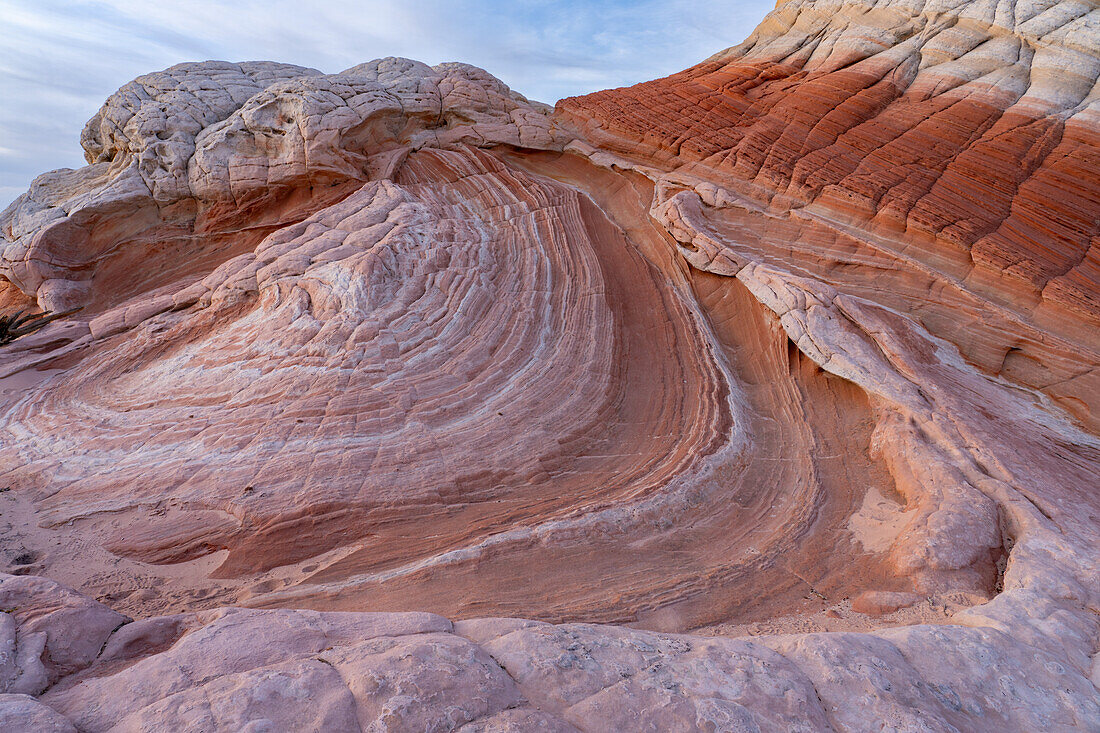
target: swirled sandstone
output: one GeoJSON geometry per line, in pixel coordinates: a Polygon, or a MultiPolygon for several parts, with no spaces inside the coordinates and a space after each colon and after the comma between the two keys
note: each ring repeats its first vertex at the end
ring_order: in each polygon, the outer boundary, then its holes
{"type": "Polygon", "coordinates": [[[112,96],[81,137],[90,166],[45,174],[1,217],[0,304],[83,311],[0,348],[0,483],[11,575],[0,578],[0,718],[14,729],[278,728],[493,730],[861,730],[874,725],[941,730],[1100,730],[1097,684],[1100,441],[1095,434],[1098,289],[1088,256],[1096,236],[1095,10],[1070,3],[944,5],[794,0],[780,5],[746,43],[669,79],[540,106],[475,67],[382,58],[333,75],[279,64],[187,64],[137,79],[112,96]]]}

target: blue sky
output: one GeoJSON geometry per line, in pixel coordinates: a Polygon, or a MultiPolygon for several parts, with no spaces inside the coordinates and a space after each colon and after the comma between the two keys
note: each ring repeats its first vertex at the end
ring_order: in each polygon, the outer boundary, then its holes
{"type": "Polygon", "coordinates": [[[189,60],[221,59],[232,61],[270,59],[314,67],[331,73],[380,56],[405,56],[426,62],[463,61],[485,68],[528,97],[551,103],[562,97],[637,82],[675,72],[744,39],[775,3],[764,0],[684,0],[583,2],[544,0],[468,2],[440,0],[332,0],[325,2],[274,0],[108,0],[65,2],[53,0],[0,0],[0,209],[25,190],[35,175],[50,169],[83,165],[78,133],[108,95],[135,76],[189,60]]]}

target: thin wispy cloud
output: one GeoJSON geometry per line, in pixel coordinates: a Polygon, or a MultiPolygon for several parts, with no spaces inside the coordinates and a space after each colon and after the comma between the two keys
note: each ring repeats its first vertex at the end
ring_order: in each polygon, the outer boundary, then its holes
{"type": "Polygon", "coordinates": [[[496,0],[475,3],[438,0],[334,0],[317,4],[286,0],[238,0],[232,3],[204,0],[153,2],[146,0],[0,0],[4,32],[0,44],[0,191],[0,209],[25,190],[35,175],[50,169],[83,165],[78,132],[111,92],[134,77],[184,61],[215,59],[234,61],[266,59],[295,63],[331,73],[374,58],[396,54],[426,62],[463,61],[485,68],[528,97],[551,103],[562,97],[630,84],[675,72],[744,39],[774,4],[765,0],[556,2],[552,0],[496,0]]]}

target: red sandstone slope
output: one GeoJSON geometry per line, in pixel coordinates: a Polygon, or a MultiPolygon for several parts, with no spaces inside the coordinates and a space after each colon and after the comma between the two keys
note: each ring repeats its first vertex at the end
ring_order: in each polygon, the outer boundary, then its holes
{"type": "Polygon", "coordinates": [[[332,75],[268,62],[186,64],[136,79],[110,98],[82,135],[89,166],[44,174],[0,219],[0,303],[84,310],[0,350],[0,539],[17,575],[47,575],[111,605],[114,612],[45,578],[0,576],[0,729],[195,729],[680,730],[822,729],[1059,730],[1100,728],[1094,653],[1100,642],[1100,442],[1096,434],[1098,290],[1088,257],[1097,219],[1094,89],[1100,64],[1094,9],[1067,2],[1023,5],[791,2],[780,6],[745,44],[671,78],[542,107],[471,66],[381,59],[332,75]]]}
{"type": "Polygon", "coordinates": [[[982,320],[1010,318],[996,344],[966,353],[978,364],[1047,391],[1089,421],[1100,389],[1095,370],[1100,319],[1100,149],[1097,144],[1097,64],[1090,8],[1044,3],[965,4],[956,9],[921,3],[792,2],[783,3],[746,42],[679,74],[639,85],[561,101],[559,116],[576,124],[592,144],[649,164],[718,182],[781,214],[872,240],[875,247],[913,262],[1005,313],[984,314],[982,320]],[[1054,334],[1063,338],[1063,344],[1048,344],[1054,334]]]}

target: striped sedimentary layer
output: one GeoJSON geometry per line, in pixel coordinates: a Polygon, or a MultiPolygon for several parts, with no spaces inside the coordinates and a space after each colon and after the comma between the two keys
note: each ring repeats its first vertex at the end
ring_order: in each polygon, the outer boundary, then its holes
{"type": "Polygon", "coordinates": [[[1095,434],[1097,289],[1089,258],[1096,227],[1093,9],[1071,3],[934,5],[792,2],[781,4],[746,43],[671,78],[565,101],[552,113],[474,67],[383,59],[332,75],[271,63],[184,65],[136,79],[112,97],[83,133],[89,167],[46,174],[1,217],[0,303],[84,310],[0,350],[0,479],[12,575],[0,579],[0,722],[17,730],[220,727],[514,730],[862,730],[876,725],[937,730],[1063,730],[1100,728],[1096,675],[1100,444],[1095,434]],[[114,607],[110,609],[37,574],[51,576],[114,607]]]}
{"type": "MultiPolygon", "coordinates": [[[[591,177],[613,186],[623,182],[574,156],[535,165],[565,181],[522,170],[516,160],[460,146],[399,153],[389,178],[369,182],[340,202],[268,236],[250,253],[231,258],[204,278],[107,311],[86,323],[86,333],[47,358],[49,365],[73,364],[19,396],[8,416],[9,480],[33,501],[39,522],[60,529],[78,521],[82,539],[129,562],[126,572],[109,575],[101,589],[134,611],[147,607],[156,567],[216,558],[202,586],[222,584],[216,601],[336,608],[429,606],[451,612],[538,613],[542,618],[648,619],[674,628],[789,607],[813,587],[841,595],[884,584],[908,588],[841,530],[864,496],[852,478],[894,491],[887,469],[862,453],[871,442],[870,407],[859,391],[792,357],[781,334],[736,293],[704,306],[695,301],[698,285],[657,228],[618,202],[603,204],[639,233],[627,232],[568,180],[591,177]],[[816,453],[840,454],[839,428],[862,449],[827,466],[816,453]],[[828,559],[813,557],[816,541],[836,548],[828,559]],[[733,372],[734,351],[753,383],[733,372]]],[[[151,608],[185,608],[198,590],[171,578],[151,608]]],[[[965,589],[989,588],[989,577],[965,589]]]]}
{"type": "MultiPolygon", "coordinates": [[[[963,315],[967,329],[977,333],[976,345],[963,344],[968,357],[992,372],[1004,368],[1090,421],[1095,410],[1100,242],[1100,206],[1094,184],[1100,177],[1096,81],[1100,72],[1095,8],[1089,3],[1056,2],[1012,3],[785,2],[743,43],[668,78],[562,101],[558,110],[596,146],[651,165],[712,181],[814,231],[824,227],[830,240],[837,230],[874,241],[875,246],[931,272],[946,287],[975,295],[996,320],[1022,321],[1002,334],[989,334],[988,316],[963,315]]],[[[953,305],[933,318],[955,321],[953,305]]]]}

